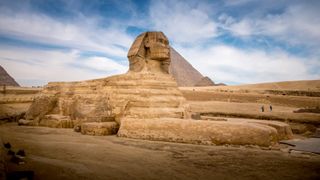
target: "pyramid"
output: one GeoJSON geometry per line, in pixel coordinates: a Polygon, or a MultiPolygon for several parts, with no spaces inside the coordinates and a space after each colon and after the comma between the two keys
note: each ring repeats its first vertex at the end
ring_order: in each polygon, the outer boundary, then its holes
{"type": "Polygon", "coordinates": [[[6,71],[0,64],[0,86],[5,86],[3,85],[10,86],[20,86],[6,71]]]}
{"type": "Polygon", "coordinates": [[[204,77],[193,86],[214,86],[215,84],[214,83],[210,78],[206,76],[207,77],[204,77]]]}
{"type": "Polygon", "coordinates": [[[213,86],[214,84],[212,80],[208,77],[205,77],[198,71],[183,57],[175,50],[171,47],[170,49],[171,57],[171,63],[169,69],[169,73],[174,77],[177,82],[178,86],[183,87],[183,86],[187,87],[194,86],[213,86]]]}

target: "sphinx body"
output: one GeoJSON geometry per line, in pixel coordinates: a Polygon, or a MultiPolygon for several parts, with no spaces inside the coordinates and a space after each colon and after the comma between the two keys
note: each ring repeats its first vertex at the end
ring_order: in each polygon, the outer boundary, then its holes
{"type": "Polygon", "coordinates": [[[268,146],[282,139],[290,138],[292,134],[290,127],[284,123],[242,123],[216,122],[190,119],[190,113],[188,110],[188,106],[174,79],[168,72],[170,61],[170,51],[169,42],[165,35],[161,32],[145,32],[138,36],[132,45],[128,53],[129,69],[127,73],[100,79],[77,82],[63,82],[49,83],[44,89],[36,98],[26,114],[24,124],[38,125],[42,126],[71,128],[76,127],[82,134],[97,135],[103,135],[116,134],[121,137],[189,143],[204,144],[252,144],[264,146],[268,146]]]}
{"type": "Polygon", "coordinates": [[[121,124],[121,119],[125,117],[142,119],[151,118],[178,118],[182,119],[187,117],[185,99],[182,94],[178,89],[175,81],[172,76],[168,74],[168,69],[170,61],[170,49],[168,40],[162,32],[146,32],[138,36],[131,47],[128,53],[128,57],[130,65],[127,73],[100,79],[77,82],[57,82],[49,83],[39,95],[35,99],[25,116],[30,123],[36,125],[54,127],[64,127],[71,128],[75,126],[92,127],[89,131],[85,131],[83,127],[81,131],[85,134],[103,135],[116,132],[107,130],[107,132],[100,131],[94,132],[95,126],[103,127],[110,126],[114,129],[121,124]]]}

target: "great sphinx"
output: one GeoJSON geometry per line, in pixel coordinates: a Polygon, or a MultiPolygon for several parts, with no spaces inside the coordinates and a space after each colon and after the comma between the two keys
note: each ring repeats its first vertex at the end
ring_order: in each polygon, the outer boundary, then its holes
{"type": "Polygon", "coordinates": [[[116,134],[121,137],[189,143],[206,144],[253,144],[267,146],[278,141],[280,136],[287,138],[291,136],[290,130],[280,133],[278,129],[270,126],[256,123],[242,123],[216,122],[191,119],[187,102],[178,88],[174,79],[168,72],[170,64],[170,48],[168,38],[161,32],[144,32],[136,38],[128,52],[129,68],[127,73],[99,79],[77,82],[55,82],[49,83],[35,99],[26,114],[25,119],[21,121],[22,124],[66,128],[74,128],[83,134],[96,135],[105,135],[116,134]]]}
{"type": "MultiPolygon", "coordinates": [[[[181,118],[187,118],[187,113],[185,110],[185,100],[181,93],[178,89],[175,81],[168,73],[168,69],[170,62],[170,49],[168,40],[162,32],[145,32],[138,36],[132,45],[128,53],[129,64],[129,69],[127,73],[113,76],[105,78],[78,82],[52,82],[45,86],[43,90],[35,99],[25,116],[28,124],[53,127],[64,127],[71,128],[77,126],[84,126],[91,123],[99,126],[113,122],[120,125],[121,119],[125,117],[140,118],[158,118],[162,117],[181,118]]],[[[87,132],[83,131],[83,133],[98,134],[102,132],[87,132]]]]}

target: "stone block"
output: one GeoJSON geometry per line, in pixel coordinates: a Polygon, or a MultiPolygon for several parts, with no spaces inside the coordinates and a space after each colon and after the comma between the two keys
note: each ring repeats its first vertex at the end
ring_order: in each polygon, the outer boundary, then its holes
{"type": "Polygon", "coordinates": [[[24,125],[29,126],[27,125],[31,126],[34,125],[34,121],[30,120],[21,119],[18,121],[18,125],[24,125]]]}
{"type": "Polygon", "coordinates": [[[82,123],[81,128],[81,133],[87,135],[93,135],[98,136],[111,135],[116,134],[119,128],[119,125],[115,122],[89,122],[85,123],[82,123]]]}
{"type": "Polygon", "coordinates": [[[70,118],[69,116],[65,116],[52,114],[50,115],[45,115],[44,117],[39,123],[40,126],[52,127],[53,128],[72,128],[74,127],[74,123],[73,122],[70,118]]]}
{"type": "Polygon", "coordinates": [[[278,139],[281,140],[291,139],[293,138],[293,134],[290,125],[287,124],[282,122],[266,120],[248,120],[249,123],[253,123],[265,125],[272,127],[276,129],[278,134],[278,139]]]}
{"type": "Polygon", "coordinates": [[[220,145],[224,144],[247,145],[269,146],[278,142],[278,134],[276,129],[272,127],[263,125],[247,123],[223,122],[219,122],[199,120],[166,118],[154,119],[132,119],[128,118],[121,121],[121,126],[117,136],[124,137],[142,139],[163,141],[198,144],[207,144],[220,145]]]}

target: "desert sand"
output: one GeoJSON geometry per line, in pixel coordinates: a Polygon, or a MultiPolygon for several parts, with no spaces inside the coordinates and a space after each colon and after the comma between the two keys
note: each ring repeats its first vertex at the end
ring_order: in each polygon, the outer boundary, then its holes
{"type": "Polygon", "coordinates": [[[24,149],[27,154],[24,165],[16,165],[9,163],[9,170],[34,170],[36,179],[206,179],[316,179],[320,177],[320,157],[316,155],[299,153],[288,153],[285,145],[276,147],[272,150],[262,149],[258,147],[232,146],[207,146],[140,140],[121,138],[114,136],[86,136],[75,132],[71,129],[61,129],[41,127],[36,127],[18,126],[14,123],[8,123],[0,125],[0,133],[3,141],[10,142],[15,150],[20,149],[24,149]]]}

